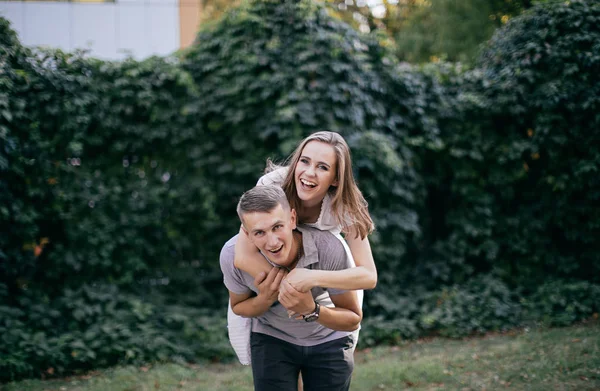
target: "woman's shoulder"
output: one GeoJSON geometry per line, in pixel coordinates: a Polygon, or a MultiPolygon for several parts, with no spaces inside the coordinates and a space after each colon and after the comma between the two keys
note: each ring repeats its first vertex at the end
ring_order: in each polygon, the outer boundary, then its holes
{"type": "Polygon", "coordinates": [[[271,185],[282,186],[286,176],[288,172],[288,166],[281,166],[272,171],[261,176],[257,182],[257,185],[271,185]]]}

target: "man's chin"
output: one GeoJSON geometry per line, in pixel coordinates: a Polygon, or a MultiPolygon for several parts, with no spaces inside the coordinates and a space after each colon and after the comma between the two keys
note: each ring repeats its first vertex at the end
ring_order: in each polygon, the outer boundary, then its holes
{"type": "Polygon", "coordinates": [[[283,267],[287,267],[284,260],[283,259],[279,259],[279,257],[271,257],[270,260],[275,264],[278,266],[283,267]]]}
{"type": "Polygon", "coordinates": [[[277,255],[271,254],[270,253],[269,259],[270,261],[278,266],[283,267],[288,267],[286,260],[286,256],[285,258],[282,254],[275,254],[277,255]]]}

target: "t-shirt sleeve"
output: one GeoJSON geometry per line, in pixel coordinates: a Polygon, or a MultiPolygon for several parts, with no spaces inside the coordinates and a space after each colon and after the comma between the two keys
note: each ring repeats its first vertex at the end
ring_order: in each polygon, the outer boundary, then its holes
{"type": "Polygon", "coordinates": [[[266,174],[259,178],[257,185],[269,185],[282,186],[286,175],[288,171],[288,167],[280,167],[266,174]]]}
{"type": "Polygon", "coordinates": [[[234,266],[235,240],[229,240],[222,249],[220,255],[220,267],[223,274],[223,281],[228,290],[236,294],[244,294],[252,292],[244,282],[241,273],[241,271],[234,266]]]}

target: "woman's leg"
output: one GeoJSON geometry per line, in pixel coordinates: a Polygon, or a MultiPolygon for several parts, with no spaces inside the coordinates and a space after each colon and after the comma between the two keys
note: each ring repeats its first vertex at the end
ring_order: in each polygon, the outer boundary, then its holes
{"type": "Polygon", "coordinates": [[[250,343],[251,323],[251,318],[245,318],[235,314],[232,310],[230,302],[229,301],[228,306],[227,320],[228,334],[230,342],[241,364],[246,365],[251,365],[250,343]]]}

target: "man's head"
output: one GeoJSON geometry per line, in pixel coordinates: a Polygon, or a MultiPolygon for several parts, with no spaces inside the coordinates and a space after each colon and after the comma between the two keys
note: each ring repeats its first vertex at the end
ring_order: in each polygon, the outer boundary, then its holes
{"type": "Polygon", "coordinates": [[[284,191],[279,186],[256,186],[243,194],[238,203],[237,212],[242,223],[242,229],[256,247],[273,262],[282,266],[289,266],[293,261],[295,256],[293,231],[296,227],[296,212],[290,207],[284,191]]]}

